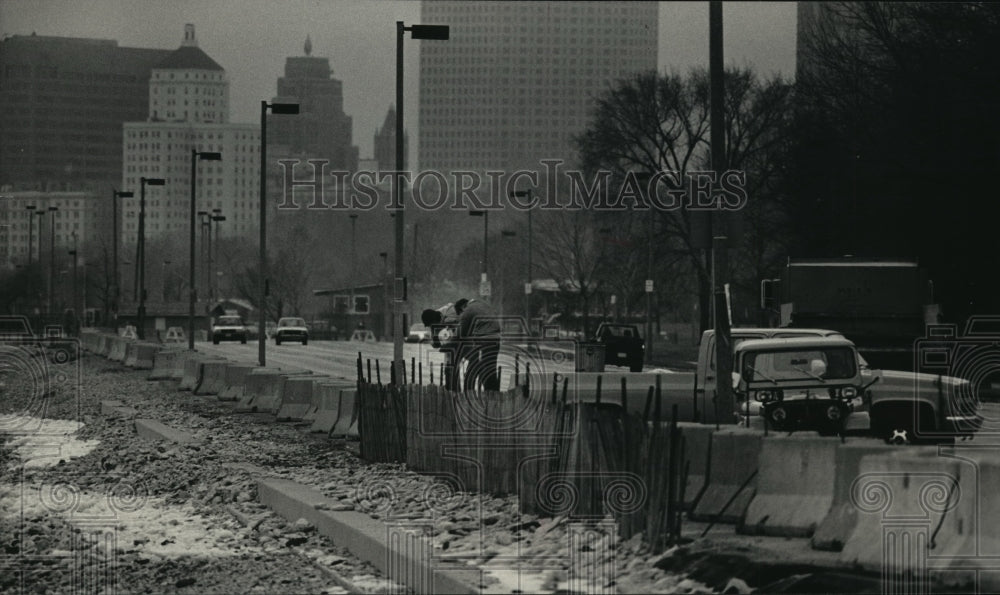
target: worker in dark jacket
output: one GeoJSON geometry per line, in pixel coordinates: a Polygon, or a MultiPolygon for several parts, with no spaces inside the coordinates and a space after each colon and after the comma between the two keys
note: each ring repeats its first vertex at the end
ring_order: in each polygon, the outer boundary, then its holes
{"type": "Polygon", "coordinates": [[[421,315],[421,321],[431,332],[432,346],[439,349],[442,353],[445,359],[442,374],[442,382],[447,390],[456,390],[458,386],[458,370],[456,366],[457,351],[454,336],[457,335],[458,315],[454,304],[450,303],[437,309],[425,309],[421,315]]]}
{"type": "Polygon", "coordinates": [[[498,358],[500,350],[500,327],[491,307],[484,301],[474,300],[459,300],[455,306],[459,316],[458,338],[459,342],[458,357],[455,365],[460,366],[463,360],[468,363],[464,386],[465,390],[485,390],[496,391],[500,390],[500,380],[498,372],[498,358]]]}

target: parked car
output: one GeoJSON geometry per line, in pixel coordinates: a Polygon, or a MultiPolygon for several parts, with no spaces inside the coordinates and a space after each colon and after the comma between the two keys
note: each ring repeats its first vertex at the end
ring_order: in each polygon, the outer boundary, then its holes
{"type": "Polygon", "coordinates": [[[421,343],[430,341],[431,337],[431,330],[421,323],[418,323],[411,326],[408,334],[405,339],[406,342],[411,343],[421,343]]]}
{"type": "Polygon", "coordinates": [[[212,340],[213,344],[218,344],[222,341],[231,340],[238,340],[243,344],[247,343],[249,331],[240,316],[226,315],[217,318],[212,327],[212,340]]]}
{"type": "Polygon", "coordinates": [[[645,350],[644,341],[635,325],[603,323],[598,328],[596,334],[596,341],[605,345],[605,364],[628,366],[631,372],[642,372],[645,356],[645,350]]]}
{"type": "Polygon", "coordinates": [[[280,319],[274,331],[274,337],[276,345],[280,345],[284,341],[296,341],[300,342],[304,345],[308,345],[309,331],[304,319],[295,317],[286,317],[280,319]]]}

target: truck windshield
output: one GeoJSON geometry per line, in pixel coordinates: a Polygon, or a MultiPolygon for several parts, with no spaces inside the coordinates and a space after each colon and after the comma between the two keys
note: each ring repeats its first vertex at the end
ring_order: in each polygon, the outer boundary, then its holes
{"type": "Polygon", "coordinates": [[[744,368],[748,365],[753,369],[752,381],[800,381],[811,378],[820,381],[852,378],[856,373],[856,357],[850,347],[831,347],[829,348],[814,348],[798,350],[774,351],[747,354],[744,359],[744,368]]]}

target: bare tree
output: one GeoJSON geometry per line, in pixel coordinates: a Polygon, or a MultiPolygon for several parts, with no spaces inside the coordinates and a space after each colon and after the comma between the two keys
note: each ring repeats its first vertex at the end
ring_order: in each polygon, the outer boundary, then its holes
{"type": "MultiPolygon", "coordinates": [[[[584,169],[589,172],[609,171],[614,179],[624,180],[629,173],[651,175],[657,172],[675,172],[674,183],[687,184],[691,172],[710,169],[709,125],[710,101],[708,72],[703,69],[694,69],[688,75],[644,73],[620,81],[598,98],[591,125],[577,140],[584,169]]],[[[725,78],[725,103],[726,149],[729,168],[746,172],[745,188],[751,201],[768,201],[782,167],[773,159],[785,142],[790,121],[791,87],[778,77],[762,82],[749,69],[729,69],[725,78]]],[[[708,326],[710,288],[710,273],[699,225],[704,220],[686,208],[657,211],[655,235],[661,239],[660,256],[681,255],[688,259],[697,281],[702,329],[708,326]]]]}

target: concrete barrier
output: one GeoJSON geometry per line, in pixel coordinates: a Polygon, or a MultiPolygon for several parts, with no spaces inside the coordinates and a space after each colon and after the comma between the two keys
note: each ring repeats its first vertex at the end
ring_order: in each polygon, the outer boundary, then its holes
{"type": "MultiPolygon", "coordinates": [[[[962,556],[978,549],[977,527],[996,534],[996,519],[980,516],[978,501],[996,500],[996,494],[982,494],[977,487],[976,463],[942,456],[936,448],[903,448],[896,453],[862,456],[860,472],[852,487],[852,500],[858,511],[858,522],[845,543],[840,558],[841,563],[879,571],[891,581],[911,582],[926,580],[928,570],[934,570],[936,580],[949,584],[961,583],[974,578],[972,569],[987,561],[975,556],[962,556]]],[[[891,583],[882,587],[898,591],[891,583]]],[[[988,507],[996,511],[996,503],[988,507]]]]}
{"type": "Polygon", "coordinates": [[[140,342],[135,343],[130,343],[126,348],[126,355],[124,363],[127,367],[139,369],[152,369],[154,364],[153,360],[156,352],[160,349],[159,344],[140,342]]]}
{"type": "Polygon", "coordinates": [[[322,380],[329,380],[328,376],[311,374],[307,376],[290,376],[286,378],[281,394],[281,398],[276,415],[277,421],[301,421],[313,406],[312,402],[316,382],[322,380]]]}
{"type": "Polygon", "coordinates": [[[124,362],[126,354],[127,346],[130,342],[129,340],[118,337],[112,339],[111,344],[107,358],[111,361],[120,362],[124,362]]]}
{"type": "Polygon", "coordinates": [[[316,384],[313,389],[313,395],[312,408],[302,420],[307,421],[313,421],[310,432],[323,432],[329,434],[336,424],[339,417],[341,392],[347,390],[352,390],[357,384],[346,381],[333,380],[331,381],[322,381],[316,384]]]}
{"type": "Polygon", "coordinates": [[[210,357],[197,353],[187,352],[189,355],[184,359],[183,368],[183,372],[178,390],[185,391],[189,390],[193,392],[197,391],[202,379],[203,367],[206,362],[226,361],[218,358],[210,357]]]}
{"type": "MultiPolygon", "coordinates": [[[[566,388],[567,402],[594,403],[597,399],[598,376],[601,378],[601,402],[622,404],[621,380],[625,378],[627,409],[631,413],[644,414],[649,388],[655,386],[659,376],[662,421],[668,421],[672,405],[678,405],[678,421],[694,422],[693,375],[689,373],[665,374],[616,372],[596,373],[587,372],[567,373],[538,372],[533,370],[530,375],[530,390],[535,399],[552,399],[553,381],[556,385],[556,399],[562,399],[564,379],[568,381],[566,388]]],[[[651,411],[655,410],[655,399],[651,404],[651,411]]],[[[519,375],[523,378],[524,371],[523,367],[519,375]]],[[[511,374],[506,369],[504,375],[511,374]]]]}
{"type": "Polygon", "coordinates": [[[136,360],[136,343],[127,343],[125,347],[125,354],[122,363],[127,367],[133,367],[136,360]]]}
{"type": "Polygon", "coordinates": [[[728,427],[712,433],[707,485],[691,513],[693,519],[703,521],[715,521],[729,523],[740,523],[744,517],[748,506],[756,491],[756,476],[763,435],[743,428],[728,427]]]}
{"type": "Polygon", "coordinates": [[[183,360],[189,352],[177,349],[169,348],[161,348],[153,355],[153,366],[147,380],[170,380],[175,379],[179,380],[183,372],[183,360]]]}
{"type": "Polygon", "coordinates": [[[681,430],[684,441],[684,460],[680,463],[687,468],[687,479],[685,484],[683,505],[685,510],[691,511],[699,499],[705,488],[709,469],[712,435],[715,431],[714,426],[683,422],[677,425],[681,430]]]}
{"type": "Polygon", "coordinates": [[[109,356],[110,352],[115,336],[113,335],[104,334],[100,337],[99,341],[97,354],[101,356],[106,358],[109,356]]]}
{"type": "Polygon", "coordinates": [[[249,364],[229,364],[224,369],[224,385],[222,389],[218,394],[218,399],[224,401],[238,401],[243,397],[245,380],[247,375],[253,370],[262,368],[249,364]]]}
{"type": "Polygon", "coordinates": [[[246,378],[244,385],[244,395],[237,406],[237,411],[248,411],[265,412],[276,414],[280,405],[285,379],[289,376],[295,375],[310,374],[311,372],[304,370],[284,370],[276,368],[266,368],[252,371],[246,378]]]}
{"type": "Polygon", "coordinates": [[[225,387],[225,369],[231,363],[223,360],[207,361],[203,362],[201,380],[193,392],[198,395],[217,395],[225,387]]]}
{"type": "Polygon", "coordinates": [[[751,534],[797,537],[809,537],[826,516],[832,505],[836,472],[835,459],[840,438],[807,435],[775,436],[763,439],[758,465],[757,491],[749,506],[740,531],[751,534]]]}
{"type": "Polygon", "coordinates": [[[857,524],[857,509],[851,501],[851,487],[860,474],[860,463],[863,456],[879,454],[888,454],[899,450],[898,446],[892,446],[872,441],[853,441],[839,446],[836,451],[833,469],[834,477],[833,498],[830,510],[816,529],[811,540],[812,547],[817,550],[840,551],[857,524]]]}
{"type": "Polygon", "coordinates": [[[332,437],[344,437],[355,438],[359,437],[358,426],[358,411],[356,407],[356,389],[340,390],[340,398],[338,408],[338,419],[335,424],[329,435],[332,437]]]}

